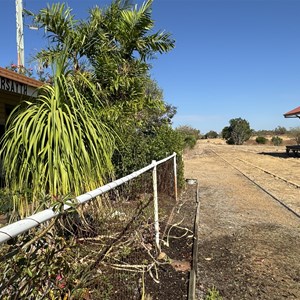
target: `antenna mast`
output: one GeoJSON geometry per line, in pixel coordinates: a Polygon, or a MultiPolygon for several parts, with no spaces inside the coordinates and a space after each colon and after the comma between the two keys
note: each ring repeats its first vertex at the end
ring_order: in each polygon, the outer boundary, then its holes
{"type": "Polygon", "coordinates": [[[22,73],[22,71],[25,65],[24,60],[24,43],[23,24],[23,5],[22,0],[16,0],[16,25],[17,35],[16,33],[17,41],[17,47],[18,63],[18,67],[19,73],[22,73]]]}

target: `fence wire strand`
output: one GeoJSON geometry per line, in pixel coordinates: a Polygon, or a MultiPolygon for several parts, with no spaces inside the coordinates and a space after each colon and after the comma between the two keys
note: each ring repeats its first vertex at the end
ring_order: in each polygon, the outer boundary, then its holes
{"type": "MultiPolygon", "coordinates": [[[[159,281],[158,262],[156,258],[158,254],[155,245],[152,174],[151,170],[136,178],[98,197],[94,200],[60,215],[51,221],[46,222],[41,226],[19,236],[0,246],[1,255],[0,260],[0,299],[6,299],[141,299],[146,292],[144,279],[146,273],[155,281],[159,281]]],[[[174,174],[173,159],[157,166],[160,233],[164,231],[167,225],[170,213],[175,203],[174,174]]]]}

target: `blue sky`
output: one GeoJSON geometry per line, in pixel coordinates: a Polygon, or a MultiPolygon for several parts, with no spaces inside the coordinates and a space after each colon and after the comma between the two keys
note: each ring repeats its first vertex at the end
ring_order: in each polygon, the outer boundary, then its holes
{"type": "MultiPolygon", "coordinates": [[[[165,101],[177,107],[178,112],[174,119],[174,126],[189,125],[198,129],[203,133],[213,130],[220,132],[228,123],[230,119],[240,117],[248,120],[252,129],[273,129],[279,125],[288,128],[300,126],[300,119],[285,119],[282,114],[300,105],[300,0],[154,0],[153,15],[157,29],[164,29],[171,33],[176,42],[176,47],[170,53],[158,56],[152,63],[153,67],[151,73],[163,90],[165,101]]],[[[0,24],[1,32],[0,55],[0,67],[17,61],[15,35],[15,9],[13,0],[0,0],[0,24]]],[[[42,31],[31,31],[26,27],[24,34],[25,38],[25,51],[26,61],[29,62],[30,58],[45,42],[42,31]]],[[[111,2],[104,0],[71,0],[67,1],[77,18],[86,18],[88,8],[97,5],[101,6],[111,2]]],[[[54,1],[34,0],[24,0],[25,8],[35,11],[54,1]]],[[[132,2],[143,3],[139,0],[132,2]]]]}

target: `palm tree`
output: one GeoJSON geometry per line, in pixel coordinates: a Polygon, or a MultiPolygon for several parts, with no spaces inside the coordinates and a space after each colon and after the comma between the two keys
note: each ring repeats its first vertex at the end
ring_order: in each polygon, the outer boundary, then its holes
{"type": "Polygon", "coordinates": [[[97,7],[90,10],[90,18],[86,21],[76,21],[70,9],[63,4],[54,4],[42,10],[37,14],[26,12],[42,27],[46,27],[50,43],[48,48],[39,53],[37,57],[45,64],[55,66],[53,73],[54,80],[53,85],[46,85],[42,87],[36,100],[28,101],[19,106],[9,119],[7,131],[2,140],[1,154],[6,175],[7,186],[14,194],[14,209],[22,216],[38,209],[40,193],[45,192],[53,197],[70,193],[77,195],[102,183],[112,170],[111,158],[115,147],[111,128],[114,127],[115,131],[122,132],[117,124],[122,124],[122,127],[133,127],[136,119],[140,123],[141,110],[151,107],[163,107],[162,100],[151,99],[147,95],[147,87],[145,83],[148,78],[149,60],[157,53],[169,52],[175,45],[169,34],[161,31],[151,34],[154,24],[151,15],[152,0],[148,0],[139,8],[124,0],[115,0],[110,6],[104,9],[97,7]]]}
{"type": "Polygon", "coordinates": [[[1,153],[7,186],[14,195],[14,211],[23,216],[33,212],[41,205],[40,201],[41,193],[46,193],[55,198],[59,196],[68,194],[77,195],[101,185],[112,170],[111,159],[114,147],[114,137],[110,129],[100,121],[98,114],[99,108],[102,104],[95,86],[87,79],[85,74],[80,72],[73,74],[69,71],[67,61],[68,49],[65,49],[57,60],[55,65],[53,85],[44,85],[40,90],[37,99],[23,103],[15,109],[8,121],[7,130],[1,142],[2,149],[1,153]],[[88,97],[89,95],[98,100],[98,107],[94,107],[88,97]],[[82,94],[82,87],[86,92],[82,94]]]}
{"type": "MultiPolygon", "coordinates": [[[[154,22],[151,18],[151,12],[153,0],[148,0],[139,8],[131,4],[130,1],[119,0],[115,0],[108,8],[102,9],[96,6],[90,10],[90,15],[88,21],[77,21],[71,13],[71,9],[63,4],[54,4],[42,10],[37,14],[27,11],[27,14],[33,17],[34,22],[47,29],[47,33],[52,42],[48,48],[37,55],[41,60],[48,61],[50,56],[60,51],[62,47],[72,41],[72,48],[69,54],[69,58],[73,61],[75,70],[80,68],[80,60],[84,57],[93,65],[98,58],[111,57],[118,58],[120,62],[144,61],[153,58],[156,52],[162,53],[167,52],[174,48],[174,40],[172,40],[169,33],[161,31],[149,34],[154,26],[154,22]]],[[[123,64],[119,69],[126,68],[123,64]]]]}
{"type": "Polygon", "coordinates": [[[170,34],[162,31],[152,33],[154,22],[151,17],[151,9],[153,0],[147,0],[141,7],[135,6],[126,0],[115,0],[106,8],[95,7],[90,9],[88,21],[79,21],[75,19],[70,8],[62,4],[54,4],[42,10],[37,14],[27,12],[40,27],[46,27],[51,43],[47,49],[40,52],[37,57],[47,65],[51,59],[59,54],[64,45],[70,45],[68,58],[72,62],[74,70],[88,69],[94,74],[93,80],[100,88],[102,99],[106,99],[108,115],[107,121],[112,120],[117,123],[118,118],[131,118],[148,105],[145,95],[145,83],[148,76],[149,65],[148,61],[157,53],[169,52],[174,46],[174,40],[171,39],[170,34]],[[116,116],[111,116],[111,110],[116,116]]]}

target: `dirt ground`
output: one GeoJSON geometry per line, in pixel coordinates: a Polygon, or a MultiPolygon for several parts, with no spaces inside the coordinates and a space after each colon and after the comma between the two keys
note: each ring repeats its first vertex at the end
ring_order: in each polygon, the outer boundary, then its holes
{"type": "Polygon", "coordinates": [[[209,142],[205,140],[199,142],[194,150],[185,155],[185,178],[198,178],[200,198],[199,246],[196,299],[205,299],[208,290],[214,287],[219,291],[223,299],[238,299],[300,299],[300,219],[284,208],[272,198],[233,168],[217,157],[209,150],[214,147],[229,157],[238,154],[246,159],[250,154],[246,150],[252,151],[251,155],[255,157],[268,168],[277,168],[277,172],[285,170],[285,179],[290,174],[295,173],[300,175],[300,158],[286,158],[284,152],[284,147],[270,149],[283,155],[261,155],[266,150],[252,146],[241,146],[241,150],[225,145],[220,141],[209,142]]]}
{"type": "Polygon", "coordinates": [[[196,208],[196,186],[192,185],[187,185],[187,187],[181,196],[177,204],[173,203],[173,212],[170,214],[169,223],[162,237],[163,241],[162,246],[162,252],[167,256],[159,261],[162,262],[165,260],[165,264],[160,265],[158,272],[159,279],[159,283],[154,282],[148,275],[146,278],[146,291],[151,296],[150,300],[170,300],[180,300],[188,298],[188,293],[190,274],[189,275],[192,265],[192,249],[194,240],[193,238],[194,224],[196,208]]]}
{"type": "MultiPolygon", "coordinates": [[[[194,178],[198,180],[200,200],[200,204],[197,277],[196,290],[196,299],[205,300],[209,290],[215,287],[220,293],[223,300],[262,299],[271,300],[300,299],[300,219],[287,210],[267,194],[210,150],[214,150],[228,159],[236,157],[250,161],[300,185],[300,157],[287,157],[284,146],[276,147],[270,145],[260,146],[253,144],[242,146],[228,146],[221,140],[200,140],[194,150],[184,154],[185,168],[185,178],[194,178]]],[[[167,212],[173,211],[173,216],[167,224],[161,224],[163,244],[161,249],[166,255],[165,262],[162,258],[157,270],[159,282],[155,282],[150,274],[145,275],[145,293],[149,299],[166,300],[177,300],[187,299],[189,280],[189,273],[192,262],[193,230],[196,207],[195,189],[188,185],[177,203],[167,201],[160,201],[159,206],[167,212]]],[[[115,299],[141,299],[137,296],[129,298],[122,288],[116,287],[115,299]]],[[[141,281],[137,278],[135,295],[140,295],[141,281]]],[[[298,193],[294,194],[290,201],[299,199],[300,208],[300,188],[298,193]]],[[[279,181],[273,180],[274,190],[278,189],[279,181]]],[[[108,288],[101,282],[106,294],[108,288]]],[[[289,193],[288,186],[283,192],[289,193]]],[[[265,180],[256,176],[255,180],[265,180]]],[[[297,205],[295,200],[292,204],[297,205]]]]}

